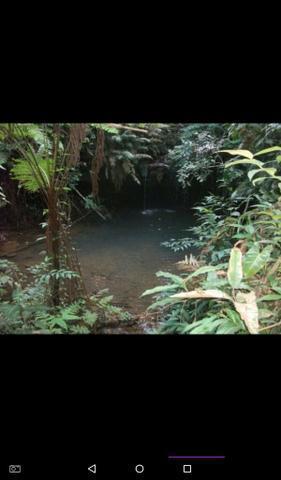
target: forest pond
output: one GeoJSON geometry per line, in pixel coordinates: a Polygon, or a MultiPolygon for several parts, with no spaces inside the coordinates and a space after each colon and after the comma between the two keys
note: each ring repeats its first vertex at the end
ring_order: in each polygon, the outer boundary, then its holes
{"type": "MultiPolygon", "coordinates": [[[[147,289],[159,284],[159,280],[154,273],[160,270],[176,272],[176,262],[183,259],[183,253],[179,252],[175,253],[168,248],[162,247],[160,243],[175,238],[187,236],[186,230],[192,223],[192,216],[183,209],[153,209],[151,210],[123,210],[118,213],[109,221],[102,223],[98,223],[92,219],[74,224],[72,231],[74,244],[77,249],[83,275],[87,289],[90,294],[106,288],[114,297],[113,302],[117,305],[122,306],[133,314],[141,314],[152,301],[149,297],[140,298],[141,294],[147,289]]],[[[39,262],[43,257],[43,244],[40,242],[19,252],[13,259],[22,269],[39,262]]],[[[31,241],[31,233],[21,235],[21,245],[27,239],[31,241]]],[[[33,241],[35,238],[35,233],[33,233],[33,241]]]]}

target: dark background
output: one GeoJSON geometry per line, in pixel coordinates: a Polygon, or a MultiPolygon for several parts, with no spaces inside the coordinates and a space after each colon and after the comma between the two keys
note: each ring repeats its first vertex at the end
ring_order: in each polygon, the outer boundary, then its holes
{"type": "Polygon", "coordinates": [[[6,468],[7,463],[23,464],[27,478],[50,478],[73,478],[87,478],[87,467],[97,462],[105,472],[101,478],[109,478],[112,470],[122,478],[133,463],[144,463],[149,470],[145,478],[182,478],[174,474],[168,475],[175,465],[167,462],[168,454],[226,455],[226,461],[219,465],[208,462],[194,470],[193,478],[206,478],[203,472],[210,478],[226,478],[251,477],[262,472],[268,479],[276,478],[275,469],[280,455],[278,438],[280,427],[278,408],[278,379],[273,372],[279,361],[279,338],[275,336],[262,337],[202,336],[195,337],[145,336],[87,336],[73,337],[1,337],[2,392],[1,397],[1,469],[6,468]]]}

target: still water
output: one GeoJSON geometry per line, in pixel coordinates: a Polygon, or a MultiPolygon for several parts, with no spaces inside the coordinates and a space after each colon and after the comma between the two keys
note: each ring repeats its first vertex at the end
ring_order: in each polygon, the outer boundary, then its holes
{"type": "MultiPolygon", "coordinates": [[[[77,249],[79,258],[87,289],[90,294],[102,289],[108,288],[110,293],[114,296],[113,303],[124,307],[133,314],[139,314],[145,310],[151,301],[150,297],[139,298],[145,290],[160,284],[160,280],[154,274],[160,270],[177,272],[175,263],[184,257],[182,252],[175,253],[160,244],[170,239],[188,236],[186,229],[192,225],[192,215],[184,210],[153,209],[151,210],[124,210],[117,213],[112,219],[102,223],[98,223],[92,219],[74,224],[72,232],[74,245],[77,249]]],[[[43,248],[42,244],[38,244],[18,253],[13,260],[22,267],[26,267],[38,262],[42,259],[41,252],[43,248]]]]}

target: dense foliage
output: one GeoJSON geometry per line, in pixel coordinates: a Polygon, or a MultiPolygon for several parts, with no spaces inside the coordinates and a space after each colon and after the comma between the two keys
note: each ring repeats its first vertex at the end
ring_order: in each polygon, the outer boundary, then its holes
{"type": "MultiPolygon", "coordinates": [[[[171,186],[186,195],[195,188],[205,194],[193,209],[197,221],[184,238],[169,238],[158,248],[169,248],[184,255],[185,259],[178,264],[179,273],[159,271],[156,276],[163,280],[160,285],[144,292],[144,296],[150,295],[154,297],[149,311],[157,320],[154,332],[161,333],[197,334],[205,333],[218,334],[281,333],[281,124],[105,124],[2,124],[0,128],[0,204],[2,225],[12,225],[19,229],[22,225],[41,224],[42,230],[41,241],[45,241],[46,256],[43,262],[23,271],[5,257],[0,260],[0,333],[99,333],[107,323],[131,322],[132,316],[112,303],[112,295],[103,290],[89,296],[85,288],[77,255],[71,241],[70,231],[74,215],[83,217],[92,211],[105,222],[109,214],[103,203],[103,186],[118,193],[130,182],[145,186],[148,176],[161,183],[168,173],[171,186]]],[[[5,242],[5,235],[0,233],[0,242],[5,242]]]]}
{"type": "Polygon", "coordinates": [[[170,152],[171,159],[175,162],[179,181],[184,189],[194,180],[204,182],[211,174],[216,176],[215,194],[211,192],[195,209],[198,220],[197,225],[189,229],[190,236],[182,239],[172,239],[164,243],[165,247],[186,252],[190,250],[198,252],[198,262],[191,266],[187,255],[181,267],[185,272],[180,275],[175,275],[159,272],[159,276],[163,276],[170,281],[166,284],[147,291],[143,295],[153,295],[157,298],[150,307],[151,311],[156,311],[161,324],[160,333],[259,333],[279,333],[281,326],[281,262],[280,258],[281,222],[281,169],[280,124],[262,125],[232,125],[193,125],[184,128],[182,132],[182,142],[170,152]],[[230,153],[236,158],[233,162],[226,161],[230,153]],[[250,146],[256,153],[249,151],[250,146]]]}

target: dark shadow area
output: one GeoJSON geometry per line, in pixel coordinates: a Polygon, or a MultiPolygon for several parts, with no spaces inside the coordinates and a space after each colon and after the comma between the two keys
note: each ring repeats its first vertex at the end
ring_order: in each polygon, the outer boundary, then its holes
{"type": "Polygon", "coordinates": [[[153,171],[146,178],[142,178],[140,185],[129,176],[118,192],[112,183],[102,175],[100,186],[100,195],[102,203],[111,211],[122,209],[126,207],[145,210],[148,209],[159,209],[182,208],[190,210],[194,206],[207,194],[213,189],[212,182],[206,182],[205,184],[195,183],[188,189],[181,189],[173,172],[168,172],[163,175],[158,177],[157,172],[153,171]]]}

